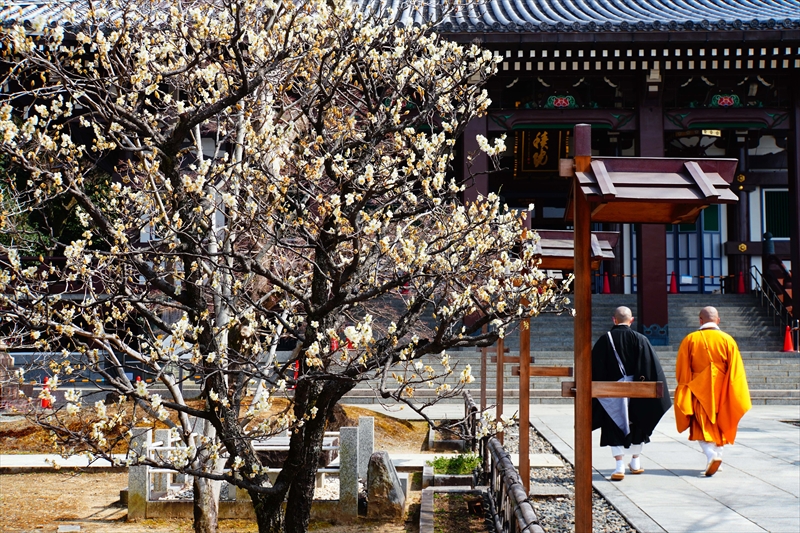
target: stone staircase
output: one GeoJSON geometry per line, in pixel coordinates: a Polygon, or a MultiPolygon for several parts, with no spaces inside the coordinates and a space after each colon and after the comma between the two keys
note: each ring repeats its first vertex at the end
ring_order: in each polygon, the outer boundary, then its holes
{"type": "MultiPolygon", "coordinates": [[[[667,378],[670,391],[675,389],[675,361],[679,344],[685,335],[697,329],[699,312],[702,307],[712,304],[720,311],[721,328],[736,339],[743,356],[753,404],[785,404],[800,405],[800,353],[782,353],[783,338],[781,329],[758,303],[757,296],[717,294],[707,295],[680,294],[669,296],[669,323],[670,345],[655,347],[667,378]]],[[[531,320],[531,355],[536,365],[557,366],[573,366],[573,330],[574,318],[568,315],[544,315],[531,320]]],[[[485,378],[489,405],[495,402],[496,364],[490,360],[496,353],[496,345],[487,349],[489,357],[485,376],[481,372],[481,351],[475,348],[452,353],[452,360],[458,360],[457,372],[467,364],[471,365],[476,381],[468,386],[479,403],[481,382],[485,378]]],[[[593,338],[597,339],[612,327],[611,317],[616,306],[627,305],[637,316],[636,295],[595,295],[593,296],[592,323],[593,338]]],[[[532,377],[531,382],[531,403],[572,403],[572,398],[561,398],[560,383],[574,378],[532,377]]],[[[519,377],[511,375],[511,364],[506,364],[504,376],[504,397],[507,403],[516,403],[519,396],[519,377]]],[[[376,401],[375,394],[366,384],[352,391],[346,398],[347,403],[371,403],[376,401]]],[[[504,340],[510,356],[519,354],[519,331],[514,331],[504,340]]],[[[419,390],[418,396],[422,401],[436,395],[432,391],[419,390]]]]}

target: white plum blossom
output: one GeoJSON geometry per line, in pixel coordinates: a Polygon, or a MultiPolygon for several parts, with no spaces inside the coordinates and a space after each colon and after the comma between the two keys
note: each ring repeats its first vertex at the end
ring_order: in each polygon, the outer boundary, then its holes
{"type": "Polygon", "coordinates": [[[146,382],[144,380],[140,380],[135,383],[135,391],[138,396],[145,399],[149,397],[149,395],[146,382]]]}
{"type": "MultiPolygon", "coordinates": [[[[107,457],[119,434],[136,440],[142,427],[161,421],[173,425],[170,450],[158,459],[165,467],[199,476],[212,471],[225,448],[291,430],[293,455],[322,436],[319,425],[352,386],[372,386],[381,397],[404,404],[453,397],[476,378],[456,360],[460,349],[489,344],[540,312],[565,310],[561,287],[537,269],[534,232],[526,232],[523,215],[507,207],[498,194],[472,195],[476,166],[459,164],[456,148],[474,119],[487,116],[491,103],[484,86],[503,58],[475,43],[455,43],[434,31],[455,4],[438,12],[420,4],[403,7],[417,23],[400,26],[387,11],[369,12],[350,0],[311,0],[288,4],[272,0],[186,1],[66,0],[58,3],[62,19],[9,20],[0,35],[8,66],[0,96],[0,154],[5,169],[21,171],[13,188],[0,185],[0,235],[0,287],[0,318],[8,327],[9,351],[34,351],[41,371],[92,384],[119,397],[117,402],[95,402],[85,429],[54,427],[107,457]],[[196,428],[188,415],[195,409],[207,420],[224,420],[213,437],[196,428]],[[191,402],[185,397],[187,380],[200,383],[203,401],[191,402]],[[63,206],[68,220],[48,220],[52,206],[63,206]],[[62,223],[79,230],[56,235],[51,229],[62,223]]],[[[232,453],[233,470],[218,474],[230,481],[242,475],[270,491],[265,467],[254,454],[232,453]]],[[[491,167],[507,152],[505,138],[476,138],[491,167]]],[[[66,412],[80,416],[81,396],[68,390],[66,412]]],[[[263,514],[284,512],[278,503],[256,510],[263,514]]],[[[43,398],[60,385],[55,376],[43,398]]]]}
{"type": "Polygon", "coordinates": [[[461,373],[459,382],[465,384],[472,383],[476,379],[472,376],[471,371],[471,365],[467,364],[461,373]]]}
{"type": "Polygon", "coordinates": [[[481,150],[490,156],[497,156],[506,151],[505,139],[505,135],[494,139],[494,144],[490,144],[485,136],[479,134],[475,136],[481,150]]]}

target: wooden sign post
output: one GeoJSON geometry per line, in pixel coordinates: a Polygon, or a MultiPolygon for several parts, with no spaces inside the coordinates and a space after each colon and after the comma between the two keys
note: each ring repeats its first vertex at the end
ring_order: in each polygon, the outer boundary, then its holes
{"type": "MultiPolygon", "coordinates": [[[[704,159],[690,160],[666,158],[591,158],[591,126],[586,123],[575,126],[573,188],[566,214],[574,220],[575,308],[574,352],[575,382],[562,384],[563,396],[575,396],[575,532],[588,533],[592,531],[592,440],[592,397],[628,397],[651,398],[663,395],[663,384],[651,382],[592,382],[591,375],[591,265],[590,256],[591,242],[590,223],[595,222],[624,223],[677,223],[693,222],[704,207],[712,204],[736,202],[738,198],[729,188],[737,163],[736,159],[704,159]]],[[[564,164],[562,168],[569,169],[570,165],[564,164]]]]}
{"type": "MultiPolygon", "coordinates": [[[[592,489],[591,485],[592,451],[591,433],[592,429],[591,374],[591,348],[592,344],[591,317],[591,270],[588,256],[591,216],[589,205],[584,194],[579,190],[575,190],[574,195],[575,210],[574,221],[575,279],[574,362],[576,385],[576,391],[574,408],[575,414],[575,531],[591,533],[592,529],[592,489]]],[[[591,127],[587,125],[578,125],[575,130],[575,168],[578,173],[588,170],[591,160],[591,127]]]]}
{"type": "MultiPolygon", "coordinates": [[[[514,363],[518,366],[512,367],[512,375],[519,375],[519,457],[519,469],[526,493],[530,493],[530,378],[534,376],[558,376],[569,377],[573,375],[573,367],[566,367],[534,365],[530,353],[530,320],[526,319],[520,323],[520,351],[518,357],[505,357],[502,348],[502,338],[498,345],[498,373],[502,371],[505,363],[514,363]]],[[[574,245],[571,232],[565,232],[549,230],[544,232],[537,245],[536,254],[540,260],[539,269],[574,270],[574,245]]],[[[599,239],[593,232],[590,236],[589,254],[590,258],[590,270],[599,268],[601,260],[614,258],[612,247],[608,241],[599,239]]],[[[502,399],[501,394],[498,400],[498,417],[502,412],[502,399]]],[[[614,238],[609,234],[603,234],[604,238],[614,238]]],[[[503,381],[498,380],[499,387],[503,381]]],[[[522,303],[527,305],[527,301],[522,303]]]]}

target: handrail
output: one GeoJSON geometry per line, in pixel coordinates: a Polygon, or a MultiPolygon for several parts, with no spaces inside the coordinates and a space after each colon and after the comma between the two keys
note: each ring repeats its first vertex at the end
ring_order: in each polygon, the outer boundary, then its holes
{"type": "Polygon", "coordinates": [[[783,327],[792,325],[792,317],[777,294],[767,282],[765,276],[761,272],[756,265],[751,265],[750,270],[750,274],[756,286],[756,290],[760,293],[762,307],[766,299],[768,307],[772,310],[774,324],[776,316],[780,321],[780,325],[783,327]]]}
{"type": "Polygon", "coordinates": [[[750,273],[751,277],[755,283],[756,289],[760,295],[761,306],[765,306],[765,300],[772,313],[774,325],[776,318],[780,321],[781,331],[788,327],[789,328],[795,350],[800,350],[800,320],[793,318],[791,313],[789,313],[776,291],[767,283],[765,276],[761,272],[755,264],[750,267],[750,273]]]}

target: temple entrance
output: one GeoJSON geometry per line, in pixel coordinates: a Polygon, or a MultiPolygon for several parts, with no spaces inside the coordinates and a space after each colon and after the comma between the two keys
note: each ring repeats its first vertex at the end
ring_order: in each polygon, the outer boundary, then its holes
{"type": "Polygon", "coordinates": [[[721,290],[723,271],[722,251],[721,212],[719,205],[711,205],[702,211],[701,217],[695,223],[689,224],[667,225],[667,273],[675,272],[680,293],[710,293],[721,290]]]}
{"type": "MultiPolygon", "coordinates": [[[[667,259],[667,278],[663,281],[669,290],[670,276],[674,271],[679,292],[686,293],[711,293],[721,291],[724,276],[722,255],[724,238],[722,233],[723,223],[723,211],[719,205],[711,205],[702,211],[701,215],[695,223],[671,225],[666,225],[667,259]]],[[[637,252],[635,234],[635,226],[632,226],[631,252],[631,271],[636,273],[637,252]]],[[[637,279],[633,277],[632,289],[635,294],[637,288],[637,279]]]]}

